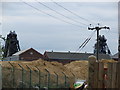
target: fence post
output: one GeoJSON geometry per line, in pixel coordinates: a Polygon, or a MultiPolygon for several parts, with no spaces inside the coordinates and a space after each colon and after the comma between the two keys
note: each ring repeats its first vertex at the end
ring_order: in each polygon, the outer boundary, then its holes
{"type": "Polygon", "coordinates": [[[107,81],[106,88],[108,88],[108,89],[109,90],[109,88],[113,88],[112,87],[112,73],[113,75],[112,70],[113,72],[112,68],[113,64],[112,63],[108,63],[108,67],[107,74],[108,80],[107,81]]]}
{"type": "Polygon", "coordinates": [[[45,70],[48,74],[47,73],[48,77],[47,79],[48,81],[47,86],[49,89],[50,84],[49,86],[50,82],[50,74],[48,70],[46,68],[45,70]]]}
{"type": "Polygon", "coordinates": [[[116,75],[117,77],[117,63],[115,62],[113,63],[111,64],[113,64],[112,71],[112,88],[116,88],[116,83],[117,79],[116,75]]]}
{"type": "Polygon", "coordinates": [[[88,67],[89,71],[89,72],[88,76],[89,74],[88,79],[88,87],[91,88],[97,88],[98,83],[97,85],[98,79],[98,63],[96,61],[96,57],[92,55],[88,57],[89,61],[89,69],[88,67]]]}
{"type": "Polygon", "coordinates": [[[71,72],[73,76],[74,81],[74,83],[76,78],[75,74],[72,73],[74,72],[71,72]]]}
{"type": "Polygon", "coordinates": [[[68,76],[66,76],[66,82],[67,80],[66,87],[69,88],[70,86],[70,80],[68,76]]]}
{"type": "Polygon", "coordinates": [[[117,66],[117,77],[116,88],[120,88],[120,69],[119,71],[120,67],[120,61],[118,61],[117,66]]]}
{"type": "Polygon", "coordinates": [[[104,76],[105,78],[104,65],[102,62],[97,63],[99,64],[98,79],[98,88],[104,88],[105,82],[104,84],[105,81],[104,76]]]}
{"type": "Polygon", "coordinates": [[[22,69],[22,87],[23,89],[24,77],[24,68],[19,64],[18,64],[22,69]]]}
{"type": "Polygon", "coordinates": [[[41,86],[41,73],[38,67],[36,65],[36,67],[39,72],[38,71],[39,75],[39,90],[40,90],[41,86]]]}
{"type": "Polygon", "coordinates": [[[27,65],[26,65],[30,71],[30,79],[29,88],[32,88],[32,72],[31,68],[27,65]]]}
{"type": "Polygon", "coordinates": [[[66,76],[64,72],[62,72],[64,76],[65,82],[64,83],[66,88],[66,76]]]}
{"type": "Polygon", "coordinates": [[[75,80],[76,77],[75,74],[72,73],[74,72],[71,72],[75,80]]]}
{"type": "Polygon", "coordinates": [[[58,88],[59,83],[58,82],[58,74],[55,72],[54,72],[56,76],[56,87],[58,88]]]}
{"type": "Polygon", "coordinates": [[[14,83],[15,82],[14,77],[14,70],[15,72],[14,67],[10,62],[8,62],[12,67],[12,77],[13,81],[12,79],[13,82],[12,81],[13,87],[13,89],[15,84],[14,83]]]}
{"type": "Polygon", "coordinates": [[[2,65],[0,63],[0,90],[2,89],[2,65]]]}

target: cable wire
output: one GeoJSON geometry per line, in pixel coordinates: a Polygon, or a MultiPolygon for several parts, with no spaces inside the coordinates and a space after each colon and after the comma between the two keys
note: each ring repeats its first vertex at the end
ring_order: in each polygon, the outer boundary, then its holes
{"type": "Polygon", "coordinates": [[[88,43],[90,41],[94,34],[96,30],[94,31],[93,32],[83,43],[82,43],[76,51],[76,53],[79,49],[81,51],[88,43]]]}
{"type": "Polygon", "coordinates": [[[75,52],[72,56],[71,54],[71,59],[72,59],[76,56],[77,52],[78,51],[83,49],[91,39],[93,36],[96,30],[94,31],[93,31],[91,35],[83,42],[75,52]]]}
{"type": "Polygon", "coordinates": [[[70,24],[78,27],[82,27],[82,26],[68,22],[64,20],[52,15],[45,12],[29,4],[21,0],[23,3],[33,8],[38,11],[47,15],[55,19],[59,20],[68,24],[70,24]]]}
{"type": "Polygon", "coordinates": [[[77,23],[84,24],[82,25],[88,26],[88,25],[80,22],[76,20],[66,16],[63,14],[62,14],[55,10],[44,4],[36,0],[38,3],[44,6],[49,9],[62,16],[68,19],[77,23]]]}
{"type": "Polygon", "coordinates": [[[52,0],[51,0],[53,3],[67,11],[76,16],[79,18],[80,18],[91,23],[96,24],[96,23],[90,20],[84,18],[73,12],[63,6],[52,0]]]}

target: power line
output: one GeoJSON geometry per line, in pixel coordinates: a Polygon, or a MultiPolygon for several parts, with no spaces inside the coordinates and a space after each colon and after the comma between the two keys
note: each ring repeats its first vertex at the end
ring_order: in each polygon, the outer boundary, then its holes
{"type": "Polygon", "coordinates": [[[64,20],[52,15],[45,12],[29,4],[21,0],[23,3],[33,8],[38,11],[47,15],[55,19],[59,20],[68,24],[70,24],[78,27],[82,27],[82,26],[68,22],[64,20]]]}
{"type": "Polygon", "coordinates": [[[81,45],[80,45],[77,51],[79,50],[80,51],[86,46],[93,36],[96,30],[84,41],[81,45]]]}
{"type": "Polygon", "coordinates": [[[89,22],[92,23],[96,24],[96,23],[90,20],[84,18],[73,12],[63,6],[52,0],[50,0],[54,2],[52,3],[54,3],[58,6],[69,12],[74,15],[77,16],[77,17],[89,22]]]}
{"type": "MultiPolygon", "coordinates": [[[[88,26],[88,25],[80,22],[76,20],[66,16],[63,14],[62,14],[55,10],[44,4],[40,2],[37,2],[40,4],[51,10],[64,17],[68,19],[77,23],[84,24],[82,25],[88,26]]],[[[36,1],[37,1],[38,0],[36,0],[36,1]]]]}
{"type": "Polygon", "coordinates": [[[70,57],[72,58],[76,56],[77,52],[78,50],[80,52],[88,43],[91,39],[93,36],[95,32],[94,30],[91,35],[86,39],[85,40],[79,47],[75,52],[76,54],[74,54],[70,57]]]}

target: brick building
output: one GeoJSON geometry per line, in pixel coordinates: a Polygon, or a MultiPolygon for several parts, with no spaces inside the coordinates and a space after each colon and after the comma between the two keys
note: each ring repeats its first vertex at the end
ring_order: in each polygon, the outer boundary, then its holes
{"type": "Polygon", "coordinates": [[[43,56],[43,55],[34,49],[32,48],[28,48],[30,49],[23,50],[16,53],[11,56],[4,59],[4,61],[15,61],[19,60],[24,61],[31,61],[36,60],[41,58],[42,60],[43,56]]]}

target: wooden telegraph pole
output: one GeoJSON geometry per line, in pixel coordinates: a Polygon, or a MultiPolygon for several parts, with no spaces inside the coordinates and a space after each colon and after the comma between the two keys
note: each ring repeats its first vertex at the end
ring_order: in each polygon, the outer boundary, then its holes
{"type": "Polygon", "coordinates": [[[119,12],[120,8],[120,0],[118,3],[118,36],[119,34],[118,43],[118,61],[120,61],[120,10],[119,12]]]}
{"type": "MultiPolygon", "coordinates": [[[[96,30],[97,32],[97,54],[96,57],[97,55],[97,60],[99,60],[99,30],[104,29],[110,29],[110,28],[105,26],[103,27],[101,27],[97,26],[93,28],[89,27],[88,26],[88,30],[96,30]]],[[[99,25],[99,24],[98,23],[98,25],[99,25]]]]}

